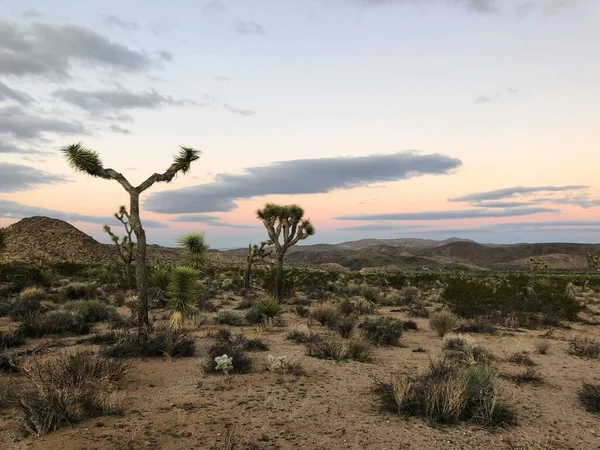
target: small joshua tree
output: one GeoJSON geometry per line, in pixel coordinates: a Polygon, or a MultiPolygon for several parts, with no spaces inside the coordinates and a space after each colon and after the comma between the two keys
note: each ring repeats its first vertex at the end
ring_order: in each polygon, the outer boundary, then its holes
{"type": "Polygon", "coordinates": [[[277,264],[275,284],[275,295],[280,302],[282,298],[283,278],[283,263],[285,254],[289,248],[293,246],[301,240],[303,240],[315,234],[315,229],[310,220],[304,218],[304,209],[297,205],[289,205],[285,206],[269,203],[257,211],[257,218],[261,220],[266,228],[271,242],[277,255],[277,264]]]}
{"type": "Polygon", "coordinates": [[[185,318],[191,315],[195,312],[195,305],[197,301],[197,293],[198,271],[193,268],[185,266],[178,266],[173,270],[169,287],[170,300],[168,306],[172,310],[171,322],[171,326],[175,328],[182,328],[184,324],[185,318]]]}
{"type": "Polygon", "coordinates": [[[133,239],[133,230],[131,226],[131,218],[125,206],[121,206],[118,213],[113,216],[123,224],[126,232],[126,235],[121,238],[112,232],[110,226],[106,225],[103,227],[104,231],[108,234],[117,247],[118,253],[125,266],[126,270],[128,286],[131,287],[135,286],[135,274],[133,264],[135,260],[135,243],[133,239]]]}
{"type": "Polygon", "coordinates": [[[268,257],[273,253],[273,249],[267,250],[264,247],[268,245],[272,245],[272,241],[268,240],[260,243],[260,246],[256,245],[249,244],[249,249],[247,257],[247,262],[244,279],[244,287],[248,290],[250,287],[251,271],[254,263],[261,261],[268,257]]]}
{"type": "Polygon", "coordinates": [[[171,182],[180,173],[185,174],[190,171],[191,164],[199,158],[200,152],[190,147],[180,147],[179,153],[175,156],[172,164],[162,173],[154,173],[138,186],[134,186],[120,173],[110,168],[105,168],[99,154],[95,151],[85,148],[80,143],[64,146],[61,150],[70,166],[75,170],[96,177],[109,180],[114,180],[121,184],[130,196],[130,224],[136,237],[136,253],[135,257],[136,273],[136,281],[138,297],[138,331],[140,340],[145,337],[144,328],[149,328],[148,303],[148,293],[149,289],[148,276],[148,271],[146,263],[146,253],[147,249],[146,236],[140,217],[139,199],[141,194],[157,182],[171,182]]]}
{"type": "Polygon", "coordinates": [[[209,247],[206,241],[205,234],[202,232],[191,232],[180,237],[178,241],[179,245],[183,250],[186,265],[197,270],[202,270],[206,263],[209,247]]]}

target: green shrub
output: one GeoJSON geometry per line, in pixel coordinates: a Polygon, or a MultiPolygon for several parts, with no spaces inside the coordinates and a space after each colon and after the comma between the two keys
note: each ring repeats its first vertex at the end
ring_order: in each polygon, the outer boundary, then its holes
{"type": "Polygon", "coordinates": [[[397,302],[394,304],[398,306],[403,305],[410,305],[420,301],[421,297],[421,290],[415,286],[404,286],[399,290],[397,302]]]}
{"type": "Polygon", "coordinates": [[[99,295],[98,288],[95,284],[77,282],[67,285],[64,289],[64,296],[66,300],[90,299],[94,299],[99,295]]]}
{"type": "Polygon", "coordinates": [[[77,423],[87,418],[113,413],[116,409],[112,401],[112,395],[115,391],[114,384],[125,376],[130,367],[121,361],[104,358],[89,352],[82,352],[74,354],[63,353],[45,361],[35,360],[26,372],[28,379],[27,383],[17,385],[17,391],[13,394],[16,406],[21,411],[21,422],[25,430],[32,435],[39,436],[46,434],[62,426],[77,423]]]}
{"type": "Polygon", "coordinates": [[[236,313],[232,311],[220,311],[215,318],[216,323],[223,325],[240,326],[245,324],[245,318],[240,314],[236,313]]]}
{"type": "Polygon", "coordinates": [[[320,338],[320,335],[310,332],[308,333],[303,331],[297,330],[292,330],[287,334],[286,339],[294,342],[299,344],[304,343],[311,342],[320,338]]]}
{"type": "Polygon", "coordinates": [[[482,318],[478,318],[471,320],[466,320],[460,321],[458,325],[455,330],[460,333],[481,333],[494,334],[498,331],[496,325],[489,321],[482,318]]]}
{"type": "Polygon", "coordinates": [[[40,337],[51,334],[62,334],[66,333],[81,334],[88,334],[91,328],[90,325],[83,320],[81,316],[72,313],[68,311],[60,310],[55,310],[40,314],[33,314],[23,319],[20,329],[25,337],[40,337]]]}
{"type": "Polygon", "coordinates": [[[375,287],[368,284],[363,284],[360,288],[360,295],[361,295],[367,300],[374,303],[378,303],[381,295],[380,290],[375,287]]]}
{"type": "Polygon", "coordinates": [[[146,339],[141,341],[138,338],[137,330],[132,330],[122,331],[119,341],[102,348],[103,355],[111,357],[137,357],[141,356],[154,357],[168,356],[173,357],[190,357],[195,354],[196,346],[193,337],[189,336],[181,329],[162,326],[152,328],[148,334],[146,339]]]}
{"type": "Polygon", "coordinates": [[[434,312],[430,314],[430,325],[431,329],[437,332],[440,337],[442,337],[453,329],[458,321],[458,317],[450,311],[443,310],[438,312],[434,312]]]}
{"type": "Polygon", "coordinates": [[[569,343],[568,352],[573,355],[586,358],[596,359],[600,357],[600,341],[590,338],[573,338],[569,343]]]}
{"type": "Polygon", "coordinates": [[[64,304],[64,309],[80,316],[82,320],[89,323],[104,322],[111,322],[119,319],[119,314],[115,308],[99,300],[76,300],[74,301],[69,301],[64,304]]]}
{"type": "Polygon", "coordinates": [[[13,320],[21,320],[25,317],[33,313],[36,313],[42,310],[41,301],[45,294],[44,290],[40,288],[27,288],[23,291],[22,291],[12,305],[9,315],[13,320]]]}
{"type": "Polygon", "coordinates": [[[276,297],[267,297],[257,300],[246,315],[246,319],[251,323],[269,323],[274,324],[278,323],[283,312],[283,307],[276,297]]]}
{"type": "Polygon", "coordinates": [[[404,329],[402,321],[386,316],[375,318],[366,318],[360,326],[367,339],[376,345],[397,345],[399,339],[402,335],[404,329]]]}
{"type": "Polygon", "coordinates": [[[596,385],[587,383],[583,383],[583,386],[579,389],[577,394],[580,402],[586,411],[591,413],[600,414],[600,385],[596,385]]]}
{"type": "Polygon", "coordinates": [[[333,328],[344,338],[349,338],[352,334],[358,322],[358,317],[354,315],[350,315],[346,316],[340,316],[335,324],[333,328]]]}

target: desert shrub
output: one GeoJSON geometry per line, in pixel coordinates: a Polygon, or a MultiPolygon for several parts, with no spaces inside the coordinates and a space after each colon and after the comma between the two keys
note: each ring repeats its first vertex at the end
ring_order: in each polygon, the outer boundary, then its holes
{"type": "Polygon", "coordinates": [[[251,371],[252,367],[252,361],[246,352],[246,340],[243,335],[233,336],[229,333],[218,333],[214,343],[207,348],[203,364],[204,372],[215,373],[219,372],[215,359],[224,355],[232,358],[232,371],[235,373],[247,373],[251,371]]]}
{"type": "Polygon", "coordinates": [[[347,343],[346,356],[347,358],[355,361],[364,362],[372,362],[373,358],[373,348],[371,342],[361,334],[356,335],[351,337],[347,343]]]}
{"type": "Polygon", "coordinates": [[[6,351],[0,351],[0,373],[19,373],[21,370],[21,362],[20,358],[10,352],[6,351]]]}
{"type": "Polygon", "coordinates": [[[41,302],[44,296],[44,290],[40,288],[27,288],[21,292],[14,302],[9,312],[9,316],[14,320],[21,320],[26,316],[40,311],[42,309],[41,302]]]}
{"type": "Polygon", "coordinates": [[[378,303],[381,295],[380,290],[373,286],[368,284],[362,284],[359,291],[361,296],[362,296],[367,300],[374,303],[378,303]]]}
{"type": "Polygon", "coordinates": [[[310,313],[310,309],[302,305],[295,305],[293,308],[294,313],[300,317],[305,318],[309,317],[310,313]]]}
{"type": "Polygon", "coordinates": [[[265,342],[258,338],[255,338],[251,339],[247,339],[245,343],[244,348],[249,351],[265,351],[270,350],[268,346],[265,342]]]}
{"type": "Polygon", "coordinates": [[[145,339],[139,340],[137,330],[132,330],[122,331],[119,340],[111,345],[104,346],[102,349],[102,355],[113,357],[137,357],[141,356],[154,357],[166,356],[175,357],[189,357],[195,354],[196,346],[193,337],[186,334],[183,330],[164,326],[156,327],[150,330],[145,339]]]}
{"type": "Polygon", "coordinates": [[[447,277],[442,299],[454,312],[463,317],[471,318],[492,313],[500,317],[512,313],[519,317],[534,314],[568,320],[574,320],[583,307],[578,299],[568,294],[567,287],[569,281],[559,277],[547,278],[538,277],[534,278],[526,274],[511,274],[500,277],[480,277],[460,274],[447,277]]]}
{"type": "Polygon", "coordinates": [[[287,334],[286,339],[299,344],[313,341],[319,339],[320,335],[310,332],[306,332],[299,330],[292,330],[287,334]]]}
{"type": "Polygon", "coordinates": [[[453,313],[446,310],[431,313],[429,317],[430,321],[430,325],[431,329],[437,332],[440,337],[442,337],[453,329],[458,321],[458,317],[453,313]]]}
{"type": "Polygon", "coordinates": [[[341,315],[338,309],[333,304],[329,303],[320,303],[313,306],[310,310],[310,317],[317,321],[322,325],[330,327],[334,327],[341,315]]]}
{"type": "Polygon", "coordinates": [[[371,315],[377,313],[377,304],[371,301],[361,297],[358,297],[353,300],[354,310],[358,315],[371,315]]]}
{"type": "Polygon", "coordinates": [[[460,333],[481,333],[494,334],[497,332],[497,328],[495,324],[488,320],[481,318],[477,318],[472,320],[461,320],[454,330],[460,333]]]}
{"type": "Polygon", "coordinates": [[[240,314],[236,313],[232,311],[220,311],[215,318],[216,323],[223,325],[240,326],[245,324],[245,318],[240,314]]]}
{"type": "Polygon", "coordinates": [[[339,303],[338,308],[341,314],[345,315],[349,315],[354,313],[355,311],[355,304],[351,301],[348,299],[344,299],[339,303]]]}
{"type": "Polygon", "coordinates": [[[374,344],[377,345],[396,345],[399,339],[402,335],[404,329],[402,321],[386,316],[375,318],[366,318],[360,325],[361,330],[364,332],[366,338],[374,344]]]}
{"type": "Polygon", "coordinates": [[[379,395],[382,408],[409,416],[421,416],[438,423],[451,424],[461,421],[472,421],[485,426],[506,426],[516,424],[516,416],[504,399],[504,391],[497,372],[489,367],[477,365],[465,366],[445,359],[432,361],[428,371],[423,375],[412,378],[397,373],[386,379],[375,380],[375,390],[379,395]]]}
{"type": "Polygon", "coordinates": [[[74,301],[69,301],[64,304],[64,309],[80,316],[82,320],[89,323],[102,322],[108,322],[118,320],[119,314],[115,308],[99,300],[76,300],[74,301]]]}
{"type": "Polygon", "coordinates": [[[420,301],[409,305],[408,307],[408,311],[407,312],[409,317],[413,317],[428,318],[429,316],[429,312],[426,308],[425,303],[424,303],[420,301]]]}
{"type": "Polygon", "coordinates": [[[590,338],[574,338],[569,341],[569,345],[568,352],[573,355],[581,357],[594,359],[600,357],[600,341],[590,338]]]}
{"type": "Polygon", "coordinates": [[[63,294],[65,299],[68,300],[89,299],[93,299],[97,297],[99,292],[97,285],[89,283],[76,282],[68,285],[64,288],[63,294]]]}
{"type": "Polygon", "coordinates": [[[305,343],[306,353],[309,356],[321,359],[327,359],[339,361],[346,358],[346,349],[344,341],[340,338],[336,336],[326,336],[322,338],[305,343]]]}
{"type": "Polygon", "coordinates": [[[528,366],[530,367],[526,367],[519,373],[507,376],[511,380],[518,384],[531,383],[539,383],[543,382],[543,377],[538,367],[528,366]]]}
{"type": "Polygon", "coordinates": [[[250,309],[246,315],[246,319],[251,323],[264,323],[277,324],[283,313],[283,307],[276,297],[265,297],[255,302],[251,309],[250,309]]]}
{"type": "Polygon", "coordinates": [[[510,355],[506,360],[509,362],[519,365],[531,367],[535,366],[536,364],[532,359],[528,352],[524,351],[516,352],[510,355]]]}
{"type": "Polygon", "coordinates": [[[464,351],[474,347],[475,343],[472,337],[464,334],[449,333],[444,336],[443,343],[443,349],[451,351],[464,351]]]}
{"type": "Polygon", "coordinates": [[[420,289],[415,286],[409,286],[405,286],[400,289],[398,293],[398,297],[396,301],[395,305],[399,306],[402,305],[410,305],[420,301],[421,297],[421,293],[420,289]]]}
{"type": "Polygon", "coordinates": [[[354,315],[350,315],[346,316],[340,316],[335,323],[333,327],[343,338],[348,338],[350,337],[358,322],[358,317],[354,315]]]}
{"type": "Polygon", "coordinates": [[[245,297],[238,304],[234,309],[239,310],[245,310],[249,309],[253,306],[255,301],[253,298],[245,297]]]}
{"type": "Polygon", "coordinates": [[[116,407],[112,403],[112,395],[114,391],[114,384],[125,376],[129,368],[127,364],[121,361],[105,358],[89,352],[82,352],[74,354],[63,353],[53,358],[42,361],[36,359],[27,371],[28,382],[19,385],[14,395],[16,405],[21,413],[21,423],[28,433],[38,436],[46,434],[62,426],[79,422],[87,418],[113,413],[116,407]]]}
{"type": "Polygon", "coordinates": [[[64,310],[55,310],[40,314],[33,314],[28,316],[23,319],[20,329],[25,337],[40,337],[51,334],[61,334],[65,333],[82,334],[88,334],[91,328],[89,324],[85,322],[81,316],[64,310]]]}
{"type": "Polygon", "coordinates": [[[405,331],[410,330],[418,331],[418,326],[416,322],[412,320],[405,320],[407,321],[403,321],[403,328],[405,331]]]}
{"type": "Polygon", "coordinates": [[[578,390],[577,394],[580,402],[583,407],[589,412],[593,413],[600,414],[600,385],[596,385],[587,383],[583,383],[582,387],[578,390]]]}
{"type": "Polygon", "coordinates": [[[304,371],[301,364],[299,360],[289,360],[286,356],[276,357],[268,354],[268,370],[279,375],[286,376],[296,376],[301,375],[304,371]]]}
{"type": "Polygon", "coordinates": [[[61,262],[55,262],[51,264],[52,270],[59,275],[65,277],[72,277],[84,275],[84,273],[88,267],[87,265],[80,263],[69,261],[63,261],[61,262]]]}
{"type": "Polygon", "coordinates": [[[0,331],[0,351],[4,349],[19,346],[24,344],[25,340],[21,329],[19,329],[9,332],[4,332],[0,331]]]}

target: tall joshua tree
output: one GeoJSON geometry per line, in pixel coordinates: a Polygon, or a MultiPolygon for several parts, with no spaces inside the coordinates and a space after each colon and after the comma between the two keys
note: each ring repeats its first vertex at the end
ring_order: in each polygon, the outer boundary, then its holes
{"type": "Polygon", "coordinates": [[[154,173],[138,186],[134,186],[120,173],[110,168],[105,168],[99,154],[95,151],[85,148],[79,143],[66,146],[61,149],[69,164],[74,170],[96,177],[109,180],[114,180],[121,184],[130,196],[130,223],[137,240],[135,261],[136,269],[136,280],[138,295],[138,328],[140,337],[142,336],[144,327],[149,327],[148,306],[148,292],[149,288],[146,261],[146,235],[140,217],[139,199],[141,194],[157,182],[171,182],[180,173],[185,174],[189,172],[193,162],[199,158],[200,152],[192,148],[181,146],[179,153],[175,155],[173,163],[162,173],[154,173]]]}
{"type": "Polygon", "coordinates": [[[126,235],[121,238],[117,235],[113,233],[110,226],[106,225],[103,227],[104,231],[108,234],[117,247],[118,253],[125,266],[126,270],[128,287],[131,287],[135,285],[135,277],[133,264],[135,260],[135,243],[133,239],[133,229],[131,225],[131,217],[125,206],[121,206],[118,213],[113,214],[115,218],[122,223],[125,229],[126,235]]]}
{"type": "Polygon", "coordinates": [[[254,263],[263,260],[268,257],[273,253],[273,249],[265,250],[265,246],[269,245],[273,245],[271,241],[267,240],[260,243],[260,245],[253,245],[249,244],[246,268],[244,276],[244,287],[248,290],[250,287],[251,271],[254,263]]]}
{"type": "Polygon", "coordinates": [[[295,204],[286,206],[269,203],[257,211],[257,218],[261,220],[266,228],[271,242],[277,255],[277,264],[275,284],[275,295],[280,302],[282,298],[283,276],[283,263],[285,254],[289,248],[293,246],[301,240],[303,240],[315,234],[315,229],[310,220],[304,218],[304,209],[295,204]]]}

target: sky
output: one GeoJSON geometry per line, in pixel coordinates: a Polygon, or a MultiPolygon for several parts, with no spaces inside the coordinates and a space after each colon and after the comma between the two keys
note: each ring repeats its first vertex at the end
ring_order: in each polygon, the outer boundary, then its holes
{"type": "Polygon", "coordinates": [[[112,216],[129,197],[118,183],[75,173],[64,160],[60,147],[77,142],[100,153],[104,165],[120,172],[135,185],[169,166],[180,145],[194,147],[203,153],[189,173],[152,187],[142,196],[142,219],[150,242],[170,246],[187,231],[204,231],[212,248],[241,247],[267,238],[255,211],[267,202],[300,204],[318,232],[304,244],[374,238],[466,238],[489,243],[600,242],[600,47],[600,0],[200,0],[75,2],[70,0],[0,0],[0,227],[28,216],[43,215],[66,220],[102,242],[110,242],[101,225],[118,225],[112,216]]]}

